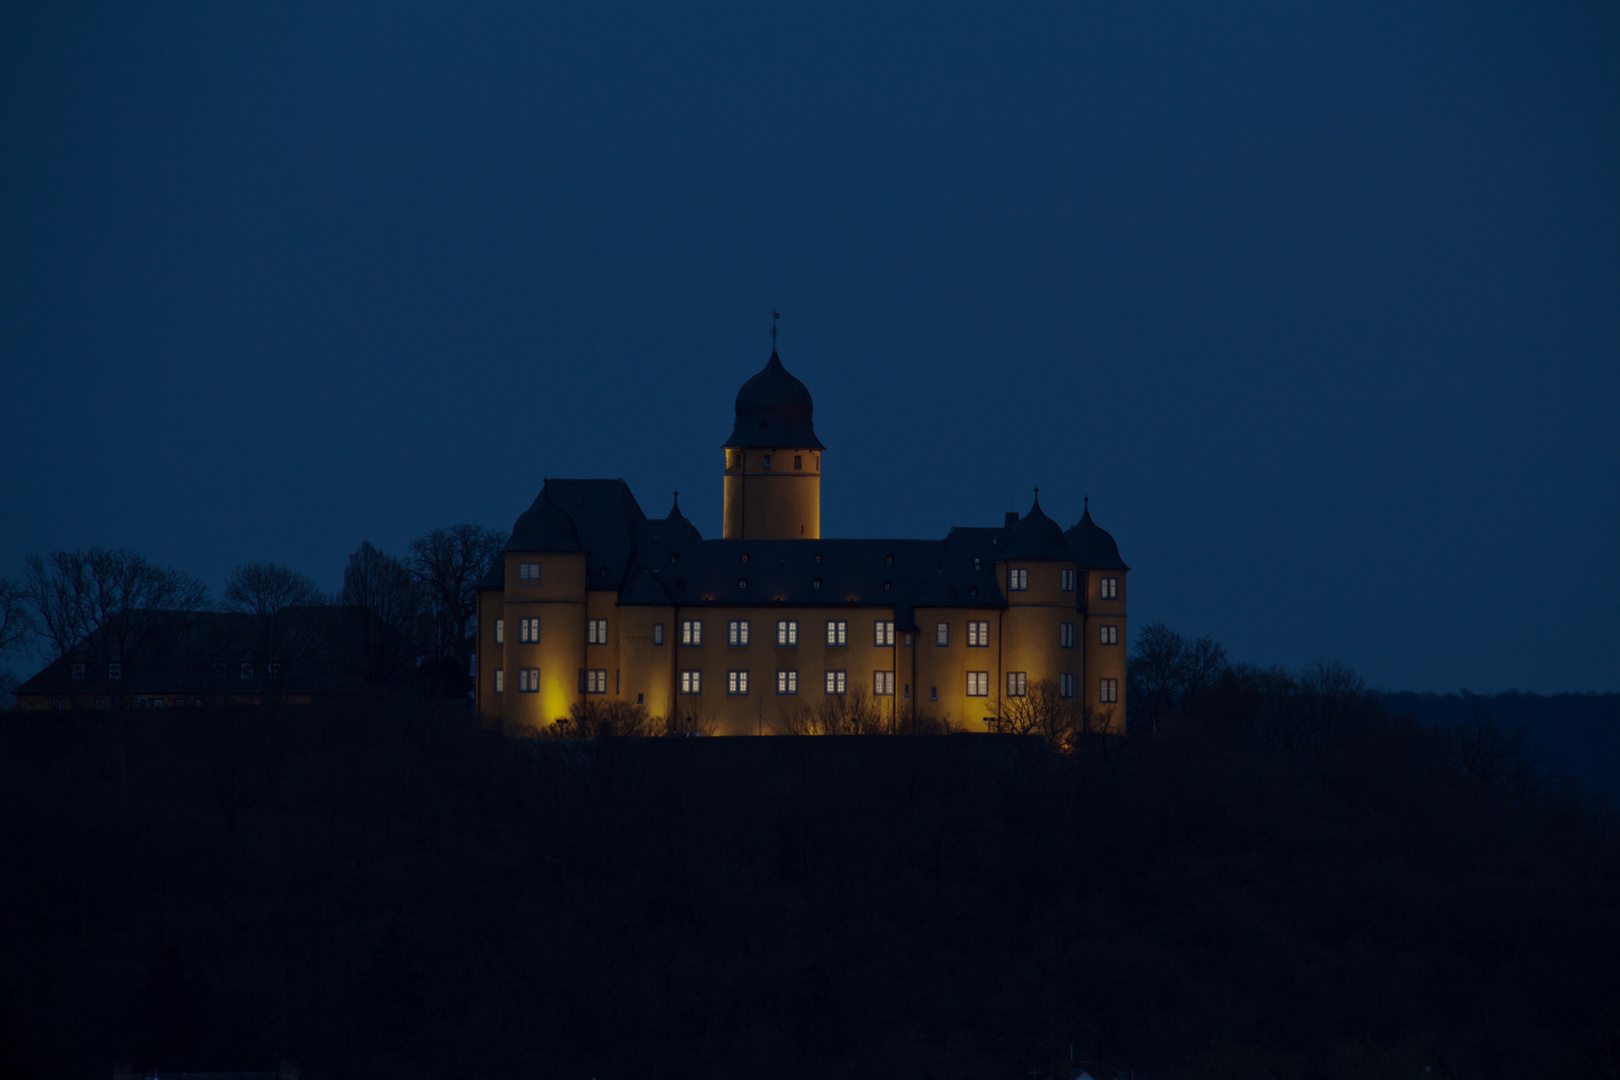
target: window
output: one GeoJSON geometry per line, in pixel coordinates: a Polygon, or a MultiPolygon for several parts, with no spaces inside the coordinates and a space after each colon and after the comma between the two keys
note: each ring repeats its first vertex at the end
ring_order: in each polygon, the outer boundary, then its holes
{"type": "Polygon", "coordinates": [[[1116,625],[1104,625],[1099,627],[1100,639],[1100,644],[1105,645],[1117,645],[1118,641],[1117,635],[1118,629],[1116,625]]]}
{"type": "Polygon", "coordinates": [[[701,645],[702,631],[702,623],[698,620],[682,620],[682,635],[681,644],[686,645],[701,645]]]}
{"type": "Polygon", "coordinates": [[[500,667],[494,670],[493,693],[504,693],[504,671],[500,667]]]}
{"type": "Polygon", "coordinates": [[[938,622],[936,625],[936,646],[948,646],[949,642],[949,624],[945,622],[938,622]]]}
{"type": "Polygon", "coordinates": [[[224,678],[226,674],[226,665],[222,662],[216,662],[211,665],[210,672],[211,676],[215,678],[224,678]]]}
{"type": "Polygon", "coordinates": [[[968,634],[967,646],[972,647],[988,647],[989,643],[988,621],[971,621],[967,622],[968,634]]]}
{"type": "Polygon", "coordinates": [[[519,692],[536,693],[539,688],[539,670],[535,668],[521,668],[519,672],[519,692]]]}
{"type": "Polygon", "coordinates": [[[875,671],[873,679],[873,690],[874,696],[894,696],[895,676],[893,671],[875,671]]]}
{"type": "Polygon", "coordinates": [[[727,693],[731,695],[746,695],[748,691],[748,670],[732,670],[728,672],[727,693]]]}
{"type": "Polygon", "coordinates": [[[825,672],[826,694],[846,694],[846,672],[842,670],[828,670],[825,672]]]}
{"type": "Polygon", "coordinates": [[[895,639],[895,625],[893,621],[877,620],[874,624],[874,644],[878,646],[893,646],[895,639]]]}
{"type": "Polygon", "coordinates": [[[644,704],[644,694],[638,692],[636,704],[644,704]]]}
{"type": "Polygon", "coordinates": [[[1059,633],[1059,643],[1061,648],[1073,648],[1075,644],[1074,623],[1069,621],[1060,622],[1059,633]]]}
{"type": "Polygon", "coordinates": [[[1061,698],[1073,698],[1075,695],[1075,675],[1067,673],[1061,673],[1059,676],[1059,694],[1061,698]]]}
{"type": "Polygon", "coordinates": [[[165,707],[167,701],[163,698],[160,697],[152,699],[152,707],[165,707]]]}
{"type": "Polygon", "coordinates": [[[787,646],[797,644],[797,620],[779,620],[777,626],[777,639],[778,645],[787,646]]]}
{"type": "Polygon", "coordinates": [[[814,578],[811,584],[813,589],[821,589],[821,582],[819,578],[814,578]]]}
{"type": "Polygon", "coordinates": [[[798,694],[797,670],[777,670],[777,694],[798,694]]]}
{"type": "Polygon", "coordinates": [[[973,567],[975,571],[980,570],[981,568],[981,558],[975,557],[973,560],[973,567]]]}
{"type": "Polygon", "coordinates": [[[525,617],[520,619],[520,642],[527,643],[534,643],[540,641],[540,623],[539,616],[525,617]]]}
{"type": "Polygon", "coordinates": [[[937,701],[937,687],[930,687],[929,701],[937,701]]]}
{"type": "Polygon", "coordinates": [[[697,670],[683,670],[680,674],[681,693],[692,695],[701,694],[701,672],[697,670]]]}
{"type": "Polygon", "coordinates": [[[658,623],[653,625],[653,635],[652,639],[654,645],[662,645],[664,642],[664,627],[662,623],[658,623]]]}
{"type": "Polygon", "coordinates": [[[239,675],[241,679],[251,679],[253,676],[253,663],[242,663],[240,666],[239,675]]]}
{"type": "Polygon", "coordinates": [[[59,698],[53,698],[51,704],[52,709],[59,710],[63,708],[63,701],[59,698]]]}
{"type": "MultiPolygon", "coordinates": [[[[121,663],[109,663],[108,668],[107,677],[112,680],[116,680],[121,679],[121,663]]],[[[220,668],[220,673],[223,674],[223,665],[215,665],[220,668]]]]}
{"type": "Polygon", "coordinates": [[[519,576],[520,580],[532,583],[538,583],[540,576],[540,564],[536,562],[524,562],[519,564],[519,576]]]}
{"type": "Polygon", "coordinates": [[[183,707],[187,705],[187,701],[182,697],[177,697],[173,704],[176,707],[183,707]]]}
{"type": "Polygon", "coordinates": [[[745,646],[749,644],[749,620],[730,620],[728,624],[728,644],[735,646],[745,646]]]}
{"type": "Polygon", "coordinates": [[[796,471],[802,471],[802,455],[794,455],[794,464],[793,466],[796,471]]]}
{"type": "Polygon", "coordinates": [[[606,692],[606,669],[583,669],[581,673],[581,691],[588,694],[600,694],[606,692]]]}
{"type": "Polygon", "coordinates": [[[498,618],[494,620],[494,642],[497,644],[504,644],[504,618],[498,618]]]}
{"type": "Polygon", "coordinates": [[[912,633],[905,633],[903,640],[904,647],[909,648],[913,646],[912,633]]]}
{"type": "Polygon", "coordinates": [[[268,678],[275,679],[280,675],[282,665],[278,662],[269,662],[266,666],[266,673],[268,678]]]}
{"type": "MultiPolygon", "coordinates": [[[[99,697],[95,699],[95,708],[102,709],[109,707],[109,699],[105,697],[99,697]]],[[[198,705],[203,704],[202,700],[198,699],[198,705]]]]}
{"type": "Polygon", "coordinates": [[[1028,585],[1028,570],[1024,568],[1011,568],[1009,572],[1009,591],[1027,591],[1028,585]]]}
{"type": "Polygon", "coordinates": [[[747,578],[739,578],[737,586],[739,590],[746,590],[748,586],[747,578]]]}
{"type": "Polygon", "coordinates": [[[772,455],[767,454],[762,456],[762,467],[767,470],[771,469],[772,461],[772,455]]]}
{"type": "Polygon", "coordinates": [[[988,697],[988,671],[969,671],[966,676],[967,688],[966,692],[968,697],[988,697]]]}
{"type": "Polygon", "coordinates": [[[1118,680],[1114,678],[1104,678],[1100,680],[1099,701],[1103,703],[1118,703],[1118,680]]]}
{"type": "Polygon", "coordinates": [[[608,619],[587,619],[587,644],[602,645],[608,644],[608,619]]]}
{"type": "Polygon", "coordinates": [[[1007,672],[1006,677],[1006,692],[1009,697],[1022,697],[1026,695],[1027,685],[1027,672],[1007,672]]]}
{"type": "Polygon", "coordinates": [[[842,620],[829,620],[826,625],[826,645],[841,646],[847,644],[847,622],[842,620]]]}
{"type": "Polygon", "coordinates": [[[1101,599],[1117,599],[1117,593],[1118,579],[1115,577],[1105,577],[1100,580],[1101,599]]]}
{"type": "Polygon", "coordinates": [[[1073,591],[1075,586],[1075,569],[1067,568],[1060,571],[1060,590],[1066,592],[1073,591]]]}
{"type": "Polygon", "coordinates": [[[81,680],[85,678],[86,674],[86,665],[82,662],[77,662],[72,665],[72,678],[75,680],[81,680]]]}

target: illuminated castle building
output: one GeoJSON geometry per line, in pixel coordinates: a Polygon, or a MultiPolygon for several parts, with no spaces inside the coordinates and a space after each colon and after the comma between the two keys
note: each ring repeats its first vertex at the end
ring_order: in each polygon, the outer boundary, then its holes
{"type": "Polygon", "coordinates": [[[550,479],[515,524],[502,558],[480,584],[476,700],[480,714],[539,728],[569,715],[570,707],[593,698],[643,704],[653,716],[706,715],[721,735],[783,731],[789,716],[824,695],[867,694],[881,709],[923,713],[978,731],[1006,696],[1023,696],[1044,679],[1113,730],[1124,730],[1127,569],[1112,537],[1085,514],[1066,532],[1035,503],[1024,517],[1010,512],[999,527],[954,527],[944,539],[828,539],[821,536],[820,491],[824,448],[813,429],[811,395],[773,351],[767,363],[736,395],[734,428],[724,445],[723,538],[706,540],[675,504],[665,518],[646,518],[624,481],[550,479]]]}

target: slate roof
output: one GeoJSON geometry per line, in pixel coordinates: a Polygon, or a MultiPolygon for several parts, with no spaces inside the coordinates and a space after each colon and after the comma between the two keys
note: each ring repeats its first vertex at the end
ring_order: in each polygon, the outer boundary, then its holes
{"type": "Polygon", "coordinates": [[[742,385],[735,399],[735,418],[733,432],[723,445],[728,448],[744,448],[751,447],[824,449],[813,430],[813,400],[803,382],[786,371],[774,347],[765,367],[742,385]]]}
{"type": "MultiPolygon", "coordinates": [[[[591,588],[611,581],[621,605],[894,607],[898,628],[912,629],[914,607],[1004,608],[1007,604],[996,570],[997,559],[1076,561],[1087,568],[1124,568],[1112,539],[1086,516],[1068,535],[1035,504],[1024,518],[1010,512],[1001,527],[954,527],[943,540],[891,539],[704,539],[675,503],[666,518],[645,518],[622,480],[548,480],[537,505],[554,492],[553,511],[572,517],[580,544],[588,550],[591,588]]],[[[504,571],[496,565],[480,583],[480,589],[501,589],[504,571]]],[[[531,550],[519,547],[521,528],[507,546],[508,551],[531,550]]]]}
{"type": "Polygon", "coordinates": [[[1120,556],[1114,538],[1105,530],[1096,525],[1089,514],[1089,499],[1087,501],[1081,520],[1063,535],[1074,558],[1084,569],[1129,569],[1120,556]]]}

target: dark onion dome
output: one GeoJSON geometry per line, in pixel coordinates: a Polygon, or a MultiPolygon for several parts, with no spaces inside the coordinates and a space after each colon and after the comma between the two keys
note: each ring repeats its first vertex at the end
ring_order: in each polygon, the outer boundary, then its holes
{"type": "Polygon", "coordinates": [[[1040,560],[1069,561],[1073,557],[1060,526],[1040,509],[1037,490],[1036,498],[1028,514],[1007,528],[1005,546],[998,558],[1005,560],[1040,560]]]}
{"type": "Polygon", "coordinates": [[[570,515],[552,503],[548,491],[544,488],[533,504],[515,522],[512,536],[503,550],[510,552],[556,552],[583,553],[586,549],[581,545],[575,522],[570,515]]]}
{"type": "Polygon", "coordinates": [[[747,448],[752,447],[825,449],[814,433],[812,420],[813,404],[809,391],[801,381],[786,371],[775,348],[763,369],[743,384],[735,399],[735,420],[733,432],[724,444],[725,448],[747,448]]]}
{"type": "Polygon", "coordinates": [[[1130,569],[1120,557],[1115,539],[1108,532],[1095,524],[1089,514],[1089,499],[1080,521],[1063,535],[1074,558],[1084,569],[1130,569]]]}

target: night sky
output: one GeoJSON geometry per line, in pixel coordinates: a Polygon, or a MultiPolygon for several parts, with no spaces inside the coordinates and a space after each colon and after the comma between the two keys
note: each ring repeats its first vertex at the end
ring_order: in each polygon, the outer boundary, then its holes
{"type": "Polygon", "coordinates": [[[649,515],[668,511],[671,489],[707,536],[719,535],[722,454],[736,388],[768,358],[770,310],[780,309],[783,362],[812,389],[824,457],[824,535],[931,537],[1040,502],[1065,527],[1090,505],[1132,566],[1130,619],[1217,638],[1240,660],[1290,665],[1338,659],[1389,689],[1620,690],[1620,5],[785,6],[211,4],[0,5],[0,576],[18,575],[28,551],[124,545],[220,586],[235,563],[273,558],[337,588],[346,554],[365,538],[399,554],[421,531],[466,519],[506,530],[549,476],[624,476],[649,515]]]}

